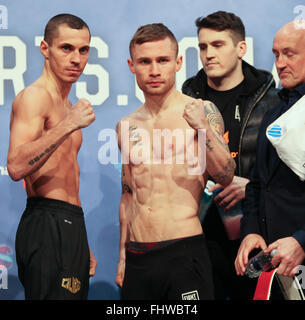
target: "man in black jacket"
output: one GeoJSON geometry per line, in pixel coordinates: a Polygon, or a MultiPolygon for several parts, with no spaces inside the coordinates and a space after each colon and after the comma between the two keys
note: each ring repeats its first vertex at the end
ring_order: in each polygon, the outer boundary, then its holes
{"type": "MultiPolygon", "coordinates": [[[[296,103],[305,103],[305,46],[305,20],[296,21],[287,24],[278,31],[273,42],[273,50],[278,74],[283,88],[280,92],[281,102],[277,107],[267,112],[260,126],[257,147],[257,164],[251,175],[251,181],[246,189],[245,213],[242,223],[242,235],[243,239],[235,263],[237,274],[244,275],[249,253],[255,248],[260,248],[269,253],[274,249],[278,249],[272,260],[272,264],[278,267],[277,273],[284,276],[293,276],[296,271],[296,267],[304,263],[305,259],[305,184],[293,170],[288,162],[283,162],[274,147],[266,136],[266,128],[296,103]]],[[[304,280],[302,286],[304,290],[304,280]]]]}
{"type": "Polygon", "coordinates": [[[219,191],[203,220],[203,229],[208,241],[211,258],[214,269],[214,279],[216,299],[252,299],[256,282],[251,279],[237,277],[234,268],[234,262],[240,242],[240,214],[234,217],[235,222],[227,224],[233,209],[240,205],[245,196],[245,189],[250,177],[250,172],[255,162],[256,141],[258,133],[258,128],[266,111],[276,105],[279,101],[273,78],[269,72],[256,69],[241,59],[246,53],[245,31],[244,26],[240,18],[231,13],[219,11],[202,18],[197,18],[196,23],[199,41],[200,55],[203,67],[197,75],[185,81],[182,88],[183,93],[196,98],[200,98],[214,102],[220,111],[224,120],[225,128],[225,138],[228,142],[231,153],[236,162],[236,169],[234,178],[231,184],[225,188],[219,184],[215,184],[209,191],[219,191]],[[222,218],[218,211],[219,208],[222,213],[222,218]]]}

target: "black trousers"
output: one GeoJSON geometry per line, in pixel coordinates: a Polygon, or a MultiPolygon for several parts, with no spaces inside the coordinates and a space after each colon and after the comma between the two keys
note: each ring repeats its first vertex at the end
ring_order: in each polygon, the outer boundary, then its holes
{"type": "Polygon", "coordinates": [[[83,212],[81,208],[63,201],[45,198],[36,197],[27,199],[27,205],[19,224],[16,236],[16,257],[17,261],[19,278],[25,289],[25,298],[37,300],[44,299],[50,299],[55,300],[60,299],[64,300],[87,299],[89,286],[89,250],[83,212]]]}
{"type": "Polygon", "coordinates": [[[214,298],[211,266],[204,236],[200,235],[183,239],[161,248],[152,250],[144,253],[134,253],[126,250],[126,267],[124,281],[122,289],[122,299],[127,300],[132,299],[145,300],[210,300],[214,298]]]}
{"type": "MultiPolygon", "coordinates": [[[[207,245],[212,265],[213,273],[215,296],[215,300],[251,300],[253,299],[257,282],[257,279],[253,278],[249,278],[246,276],[237,276],[235,271],[234,262],[237,255],[240,244],[240,239],[234,240],[229,240],[220,216],[219,215],[216,205],[212,203],[202,223],[203,230],[207,240],[207,245]]],[[[251,254],[252,256],[259,252],[254,250],[251,254]]]]}

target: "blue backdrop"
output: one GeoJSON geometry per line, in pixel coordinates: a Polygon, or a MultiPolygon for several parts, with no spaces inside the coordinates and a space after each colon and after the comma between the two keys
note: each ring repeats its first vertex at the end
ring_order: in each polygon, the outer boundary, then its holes
{"type": "MultiPolygon", "coordinates": [[[[7,173],[6,164],[9,136],[9,125],[11,104],[17,93],[40,76],[43,65],[43,58],[39,50],[39,44],[46,22],[53,16],[59,13],[70,13],[80,16],[88,23],[93,37],[89,61],[84,74],[73,87],[70,96],[72,104],[82,97],[88,98],[94,106],[97,120],[89,127],[83,130],[83,145],[79,154],[80,174],[80,195],[85,215],[89,244],[99,264],[95,277],[90,280],[89,299],[120,299],[120,294],[115,282],[116,266],[118,258],[119,240],[119,228],[118,211],[121,191],[120,178],[120,160],[118,156],[116,163],[107,163],[107,144],[113,138],[112,134],[118,120],[131,112],[141,104],[142,95],[137,90],[134,77],[129,70],[127,64],[129,40],[140,25],[155,22],[162,22],[171,29],[179,41],[180,53],[184,58],[184,67],[177,75],[176,89],[181,89],[181,85],[186,78],[195,74],[201,67],[198,56],[196,30],[194,22],[197,17],[219,10],[231,11],[241,17],[246,27],[248,54],[244,59],[257,67],[274,72],[274,62],[271,50],[273,36],[282,25],[297,18],[305,18],[305,6],[301,5],[299,0],[258,0],[254,1],[236,0],[156,0],[152,1],[134,0],[77,0],[71,1],[55,0],[51,1],[33,0],[0,0],[0,265],[5,266],[0,268],[0,299],[24,299],[23,290],[18,280],[14,246],[16,230],[26,201],[26,194],[22,182],[12,182],[7,173]]],[[[113,156],[117,150],[110,150],[113,156]]]]}

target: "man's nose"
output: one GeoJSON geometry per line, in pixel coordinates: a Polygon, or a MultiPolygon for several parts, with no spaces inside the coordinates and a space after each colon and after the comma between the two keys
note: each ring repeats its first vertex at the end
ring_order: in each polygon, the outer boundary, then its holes
{"type": "Polygon", "coordinates": [[[207,46],[206,51],[206,56],[207,58],[211,58],[215,56],[215,49],[211,46],[207,46]]]}
{"type": "Polygon", "coordinates": [[[285,67],[286,65],[286,61],[285,57],[281,54],[280,53],[278,57],[277,57],[275,62],[276,64],[277,69],[281,69],[285,67]]]}
{"type": "Polygon", "coordinates": [[[160,75],[160,70],[159,66],[157,62],[152,62],[150,68],[150,73],[153,77],[154,76],[160,75]]]}
{"type": "Polygon", "coordinates": [[[71,62],[75,64],[79,64],[80,62],[80,54],[78,50],[76,50],[72,52],[71,55],[71,62]]]}

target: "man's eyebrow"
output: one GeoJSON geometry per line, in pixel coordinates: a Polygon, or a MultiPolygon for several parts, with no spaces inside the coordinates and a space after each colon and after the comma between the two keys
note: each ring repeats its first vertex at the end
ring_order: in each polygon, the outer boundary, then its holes
{"type": "Polygon", "coordinates": [[[73,45],[67,42],[63,42],[58,45],[60,46],[62,47],[63,46],[75,47],[73,45]]]}
{"type": "Polygon", "coordinates": [[[275,52],[283,51],[282,52],[294,51],[293,48],[289,47],[284,47],[286,48],[281,48],[280,50],[273,48],[272,49],[273,54],[275,52]]]}
{"type": "MultiPolygon", "coordinates": [[[[64,47],[66,46],[70,48],[75,49],[76,47],[70,43],[66,42],[63,42],[59,44],[60,47],[64,47]]],[[[91,45],[84,45],[78,49],[88,49],[89,51],[90,46],[91,45]]]]}
{"type": "Polygon", "coordinates": [[[218,39],[220,40],[215,40],[211,42],[211,44],[224,43],[226,43],[226,40],[224,40],[218,39]]]}
{"type": "Polygon", "coordinates": [[[137,60],[150,59],[150,58],[145,56],[141,56],[137,58],[137,60]]]}
{"type": "MultiPolygon", "coordinates": [[[[212,41],[208,41],[211,43],[220,42],[226,42],[226,40],[222,39],[216,39],[212,41]]],[[[208,42],[206,41],[202,41],[204,42],[199,42],[199,44],[203,43],[204,44],[208,42]]]]}
{"type": "Polygon", "coordinates": [[[155,59],[159,59],[164,58],[168,59],[171,57],[168,55],[163,55],[159,56],[155,59]]]}
{"type": "MultiPolygon", "coordinates": [[[[221,39],[217,40],[213,40],[212,42],[209,43],[213,45],[221,43],[222,44],[226,43],[226,40],[222,40],[221,39]]],[[[207,42],[199,42],[198,44],[199,48],[200,46],[204,46],[208,44],[207,42]]]]}

